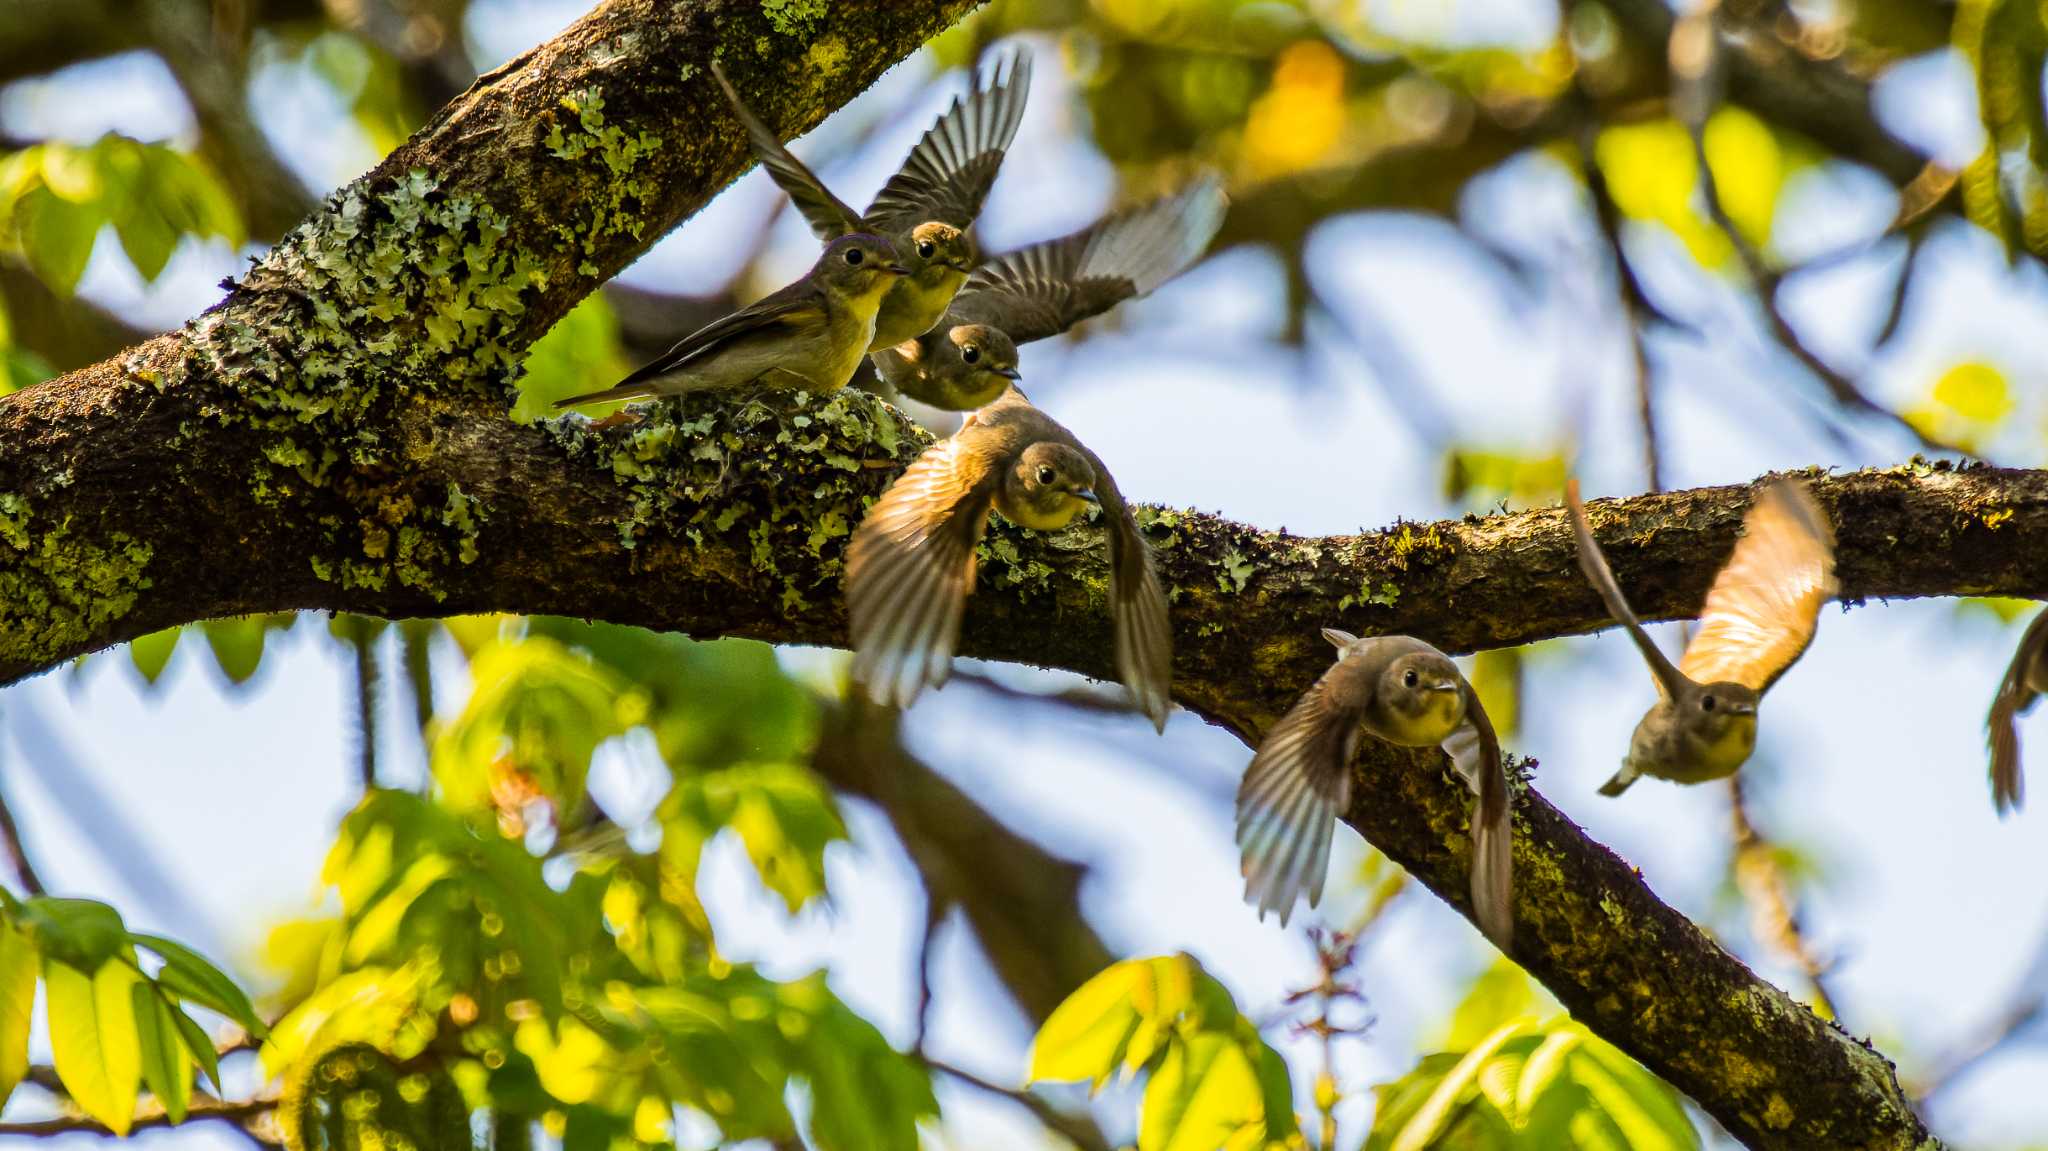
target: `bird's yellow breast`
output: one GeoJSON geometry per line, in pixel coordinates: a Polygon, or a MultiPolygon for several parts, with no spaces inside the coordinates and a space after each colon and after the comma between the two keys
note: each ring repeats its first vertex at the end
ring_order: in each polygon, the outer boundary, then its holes
{"type": "Polygon", "coordinates": [[[1005,502],[1001,509],[1004,515],[1021,526],[1040,531],[1054,531],[1065,527],[1087,506],[1086,502],[1070,494],[1060,493],[1056,502],[1049,506],[1035,506],[1005,502]]]}

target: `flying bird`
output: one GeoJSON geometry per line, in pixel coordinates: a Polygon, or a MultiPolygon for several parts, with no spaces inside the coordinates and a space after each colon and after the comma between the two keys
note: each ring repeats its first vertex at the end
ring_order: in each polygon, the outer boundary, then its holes
{"type": "Polygon", "coordinates": [[[844,386],[860,365],[882,296],[906,273],[888,240],[862,233],[833,240],[805,277],[694,332],[611,388],[558,400],[557,407],[759,385],[763,387],[824,392],[844,386]]]}
{"type": "Polygon", "coordinates": [[[1108,539],[1116,669],[1139,707],[1162,730],[1170,707],[1171,631],[1165,595],[1136,522],[1111,475],[1097,456],[1013,388],[971,415],[955,435],[932,446],[899,477],[866,515],[849,543],[846,584],[855,676],[876,703],[908,706],[926,685],[940,686],[948,676],[967,597],[974,586],[977,547],[993,509],[1023,527],[1046,532],[1064,527],[1092,503],[1100,506],[1108,539]]]}
{"type": "Polygon", "coordinates": [[[971,410],[994,399],[1017,377],[1017,345],[1057,335],[1127,299],[1145,296],[1201,257],[1220,226],[1228,201],[1214,175],[1201,178],[1181,192],[1103,219],[1075,233],[994,257],[975,269],[936,325],[922,335],[873,353],[878,375],[901,393],[944,410],[971,410]]]}
{"type": "Polygon", "coordinates": [[[1774,480],[1759,494],[1744,520],[1744,533],[1710,589],[1691,642],[1675,667],[1651,639],[1628,605],[1588,525],[1575,478],[1566,483],[1566,498],[1576,537],[1580,567],[1602,597],[1611,615],[1624,625],[1650,667],[1660,697],[1634,729],[1629,752],[1617,774],[1599,789],[1602,795],[1618,796],[1642,774],[1690,784],[1727,776],[1738,770],[1754,750],[1759,699],[1810,645],[1816,629],[1819,607],[1836,593],[1832,530],[1805,484],[1790,480],[1774,480]]]}
{"type": "Polygon", "coordinates": [[[1298,896],[1306,890],[1311,907],[1320,901],[1336,821],[1350,805],[1350,763],[1366,735],[1403,747],[1443,747],[1477,795],[1472,812],[1471,896],[1475,919],[1489,939],[1506,952],[1512,936],[1511,827],[1506,778],[1497,736],[1476,693],[1447,656],[1425,642],[1405,636],[1359,637],[1328,627],[1322,633],[1339,650],[1337,661],[1267,733],[1245,774],[1237,799],[1237,831],[1248,900],[1264,914],[1275,910],[1284,927],[1298,896]]]}
{"type": "Polygon", "coordinates": [[[924,333],[937,322],[978,261],[971,229],[1021,121],[1030,83],[1032,58],[1021,49],[986,75],[971,93],[956,100],[923,137],[864,214],[856,212],[823,184],[744,103],[718,63],[710,66],[748,136],[753,153],[823,241],[858,232],[881,234],[894,243],[909,273],[883,300],[870,348],[886,348],[924,333]]]}
{"type": "Polygon", "coordinates": [[[2048,692],[2048,610],[2036,615],[2025,631],[1997,692],[1986,721],[1991,753],[1990,776],[1995,807],[2000,817],[2021,807],[2024,793],[2016,718],[2030,710],[2041,693],[2048,692]]]}

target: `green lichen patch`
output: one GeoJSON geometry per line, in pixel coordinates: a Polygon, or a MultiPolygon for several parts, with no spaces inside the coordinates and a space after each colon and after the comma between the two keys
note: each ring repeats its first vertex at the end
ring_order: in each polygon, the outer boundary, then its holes
{"type": "Polygon", "coordinates": [[[153,557],[153,546],[126,533],[112,532],[103,543],[75,531],[70,515],[56,520],[35,514],[27,500],[13,494],[0,494],[0,661],[32,665],[45,662],[56,653],[80,648],[132,611],[141,592],[152,585],[145,573],[153,557]]]}
{"type": "Polygon", "coordinates": [[[846,541],[875,497],[929,442],[903,415],[869,393],[847,387],[826,395],[764,393],[743,397],[696,395],[642,405],[634,424],[601,428],[572,416],[545,425],[566,451],[609,473],[629,493],[629,512],[616,524],[621,545],[632,550],[655,538],[678,539],[698,548],[717,543],[744,557],[751,570],[776,584],[781,610],[792,618],[838,595],[846,541]]]}
{"type": "Polygon", "coordinates": [[[561,108],[576,119],[568,124],[558,117],[550,126],[543,143],[555,158],[569,163],[601,165],[604,177],[579,203],[581,218],[575,223],[556,226],[557,235],[579,255],[578,273],[594,278],[601,272],[594,259],[605,236],[626,235],[641,239],[650,209],[658,202],[658,189],[652,175],[637,172],[662,143],[661,137],[645,132],[632,133],[606,120],[602,90],[594,87],[576,91],[561,99],[561,108]]]}
{"type": "Polygon", "coordinates": [[[770,26],[777,34],[798,39],[809,39],[829,12],[829,0],[762,0],[762,11],[770,26]]]}

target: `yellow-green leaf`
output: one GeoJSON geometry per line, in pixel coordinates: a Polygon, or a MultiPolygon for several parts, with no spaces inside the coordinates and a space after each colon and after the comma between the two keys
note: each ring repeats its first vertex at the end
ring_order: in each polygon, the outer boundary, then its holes
{"type": "Polygon", "coordinates": [[[2015,406],[2006,376],[1993,365],[1977,360],[1954,365],[1938,379],[1933,388],[1933,399],[1963,419],[1980,424],[1994,424],[2010,414],[2015,406]]]}
{"type": "Polygon", "coordinates": [[[186,1000],[209,1008],[233,1020],[260,1040],[266,1031],[246,994],[218,967],[196,952],[173,940],[144,933],[130,933],[130,940],[152,951],[165,961],[157,980],[166,988],[186,1000]]]}
{"type": "Polygon", "coordinates": [[[1145,1089],[1138,1142],[1139,1151],[1252,1151],[1267,1143],[1264,1092],[1252,1052],[1226,1034],[1207,1031],[1173,1045],[1145,1089]]]}
{"type": "Polygon", "coordinates": [[[182,1123],[187,1112],[191,1094],[190,1067],[171,1008],[157,988],[145,980],[137,980],[131,987],[131,1004],[137,1032],[143,1079],[173,1124],[182,1123]]]}
{"type": "Polygon", "coordinates": [[[141,1072],[141,1056],[130,989],[142,976],[120,960],[107,960],[92,977],[63,962],[51,960],[44,963],[43,973],[48,1000],[48,1022],[55,1069],[67,1092],[80,1109],[118,1134],[126,1134],[132,1124],[141,1072]]]}
{"type": "Polygon", "coordinates": [[[129,651],[133,664],[146,683],[154,685],[166,666],[174,651],[183,629],[179,627],[172,627],[137,638],[129,643],[129,651]]]}
{"type": "Polygon", "coordinates": [[[4,1106],[13,1089],[25,1075],[29,1064],[28,1046],[39,960],[38,952],[26,936],[4,921],[0,921],[0,1106],[4,1106]]]}
{"type": "Polygon", "coordinates": [[[1502,1045],[1526,1027],[1526,1021],[1517,1020],[1502,1025],[1464,1055],[1441,1080],[1392,1144],[1392,1151],[1423,1151],[1432,1146],[1453,1114],[1460,1098],[1473,1083],[1480,1069],[1502,1045]]]}

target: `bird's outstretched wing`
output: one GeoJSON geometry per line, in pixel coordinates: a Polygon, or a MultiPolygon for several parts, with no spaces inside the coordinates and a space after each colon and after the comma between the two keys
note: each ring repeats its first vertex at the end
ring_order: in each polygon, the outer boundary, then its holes
{"type": "Polygon", "coordinates": [[[1507,780],[1498,737],[1476,692],[1467,682],[1463,688],[1467,718],[1442,747],[1477,794],[1470,814],[1473,846],[1470,884],[1475,919],[1483,932],[1504,954],[1510,951],[1512,936],[1512,829],[1507,780]]]}
{"type": "Polygon", "coordinates": [[[1711,587],[1695,633],[1679,664],[1679,670],[1697,683],[1736,682],[1763,694],[1800,656],[1814,637],[1820,605],[1836,593],[1832,530],[1804,483],[1779,479],[1765,488],[1745,517],[1745,532],[1711,587]]]}
{"type": "Polygon", "coordinates": [[[1054,336],[1126,299],[1145,295],[1187,267],[1206,250],[1221,222],[1227,201],[1217,180],[1210,175],[1177,194],[1107,218],[1066,237],[1042,242],[990,259],[972,273],[956,297],[949,314],[957,322],[980,322],[1003,330],[1018,344],[1054,336]]]}
{"type": "Polygon", "coordinates": [[[973,223],[999,171],[1006,152],[1022,120],[1031,80],[1031,56],[1021,49],[1009,58],[1007,70],[1000,63],[974,91],[956,100],[913,149],[900,170],[884,186],[864,216],[864,229],[896,237],[927,221],[940,221],[965,229],[973,223]]]}
{"type": "Polygon", "coordinates": [[[1648,664],[1662,697],[1669,699],[1677,696],[1682,685],[1680,672],[1649,636],[1623,596],[1601,548],[1591,534],[1576,477],[1567,480],[1565,489],[1566,501],[1574,531],[1580,568],[1601,597],[1611,616],[1623,624],[1648,664]]]}
{"type": "Polygon", "coordinates": [[[1987,720],[1987,730],[1991,753],[1990,776],[1996,810],[2001,816],[2023,805],[2024,791],[2016,717],[2032,705],[2037,695],[2028,681],[2029,669],[2048,647],[2048,609],[2036,614],[2025,631],[1995,695],[1987,720]]]}
{"type": "Polygon", "coordinates": [[[1336,820],[1349,805],[1349,764],[1364,733],[1360,722],[1370,701],[1371,685],[1362,661],[1339,659],[1267,733],[1245,774],[1236,800],[1236,831],[1248,901],[1257,906],[1261,917],[1274,910],[1284,927],[1298,896],[1306,890],[1311,906],[1320,902],[1336,820]]]}
{"type": "Polygon", "coordinates": [[[965,603],[975,578],[975,549],[985,529],[993,503],[995,475],[977,448],[978,427],[971,423],[954,436],[931,447],[901,475],[866,515],[848,546],[846,588],[854,660],[853,675],[877,704],[908,706],[927,684],[939,686],[948,676],[965,603]]]}
{"type": "Polygon", "coordinates": [[[1172,634],[1166,596],[1157,576],[1149,547],[1113,478],[1098,457],[1084,449],[1097,477],[1096,490],[1109,536],[1116,664],[1120,680],[1128,687],[1138,708],[1162,731],[1171,707],[1172,634]]]}
{"type": "Polygon", "coordinates": [[[709,67],[747,134],[754,155],[776,184],[784,190],[820,240],[829,241],[840,236],[864,230],[860,215],[829,191],[810,169],[793,155],[778,137],[743,101],[718,62],[714,61],[709,67]]]}

